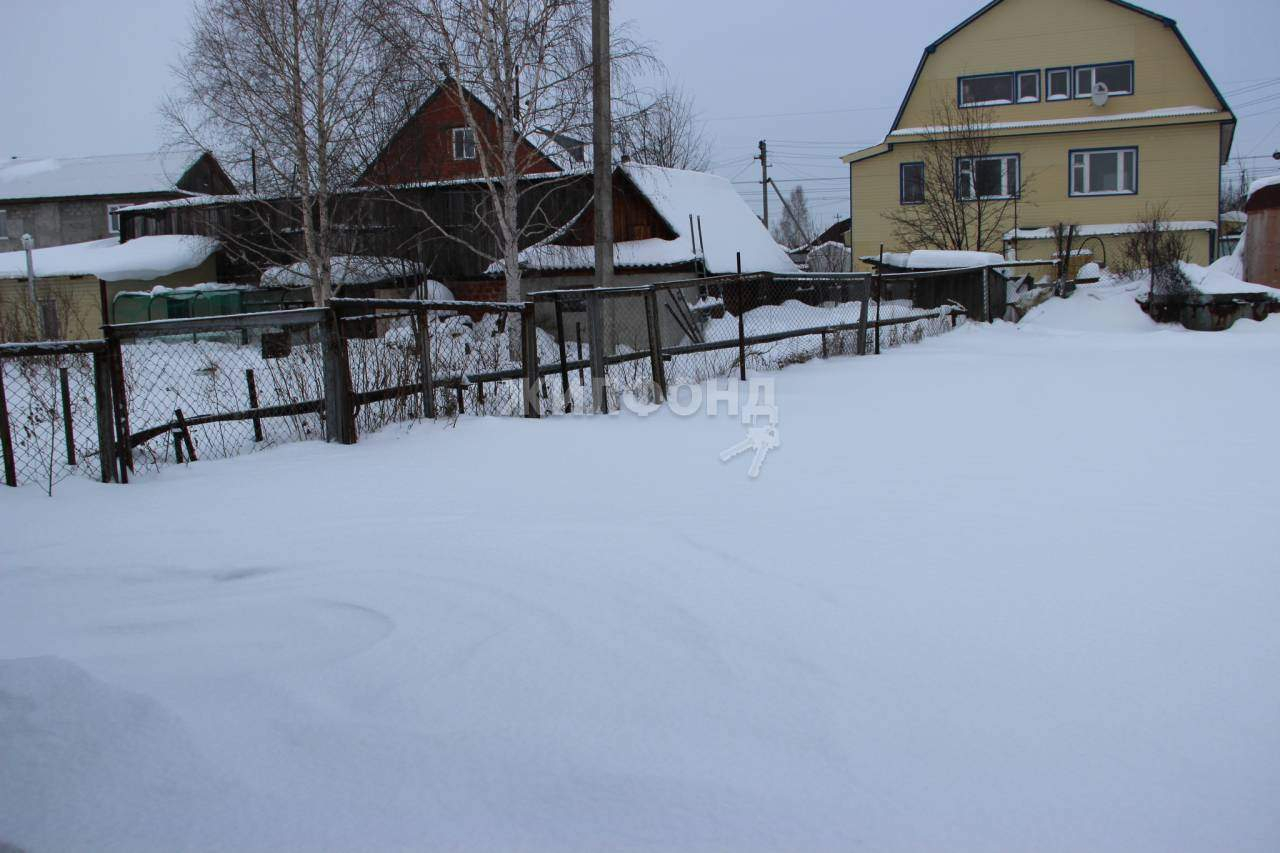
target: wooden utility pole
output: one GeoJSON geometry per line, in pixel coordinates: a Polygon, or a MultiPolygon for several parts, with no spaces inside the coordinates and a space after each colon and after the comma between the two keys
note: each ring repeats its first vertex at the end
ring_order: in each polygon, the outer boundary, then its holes
{"type": "Polygon", "coordinates": [[[593,155],[595,210],[595,257],[598,286],[610,286],[613,274],[613,229],[611,179],[611,136],[609,0],[592,0],[593,92],[593,155]]]}
{"type": "MultiPolygon", "coordinates": [[[[609,0],[592,0],[593,118],[593,154],[596,287],[610,287],[613,279],[613,245],[611,127],[610,49],[609,0]]],[[[601,319],[598,299],[588,299],[589,327],[592,344],[591,358],[593,370],[592,396],[595,410],[607,412],[607,394],[603,363],[601,319]]]]}
{"type": "Polygon", "coordinates": [[[758,144],[760,153],[755,159],[760,160],[762,172],[761,173],[763,216],[763,223],[767,229],[769,225],[769,210],[768,197],[769,181],[767,167],[767,146],[766,141],[760,140],[758,144]]]}

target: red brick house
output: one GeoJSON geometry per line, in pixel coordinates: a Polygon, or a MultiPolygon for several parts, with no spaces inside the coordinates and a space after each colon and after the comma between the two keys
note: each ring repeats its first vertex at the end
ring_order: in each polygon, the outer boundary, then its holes
{"type": "MultiPolygon", "coordinates": [[[[500,126],[493,110],[471,92],[447,80],[436,88],[393,136],[359,178],[358,184],[401,185],[433,181],[484,177],[479,158],[481,151],[466,115],[469,110],[484,137],[495,140],[500,126]]],[[[526,164],[525,174],[559,173],[585,163],[586,147],[581,141],[556,134],[547,133],[520,141],[519,161],[526,164]]]]}

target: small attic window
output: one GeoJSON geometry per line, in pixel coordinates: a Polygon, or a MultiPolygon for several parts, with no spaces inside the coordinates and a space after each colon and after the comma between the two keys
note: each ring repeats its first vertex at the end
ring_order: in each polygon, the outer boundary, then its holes
{"type": "Polygon", "coordinates": [[[1075,98],[1091,98],[1095,86],[1100,83],[1106,86],[1109,95],[1131,95],[1134,90],[1134,70],[1132,61],[1075,67],[1075,98]]]}
{"type": "Polygon", "coordinates": [[[1012,104],[1014,100],[1015,75],[1011,72],[959,78],[958,85],[958,93],[959,105],[963,107],[976,107],[1012,104]]]}
{"type": "Polygon", "coordinates": [[[1070,98],[1071,68],[1048,68],[1045,73],[1046,81],[1046,100],[1064,100],[1070,98]]]}
{"type": "Polygon", "coordinates": [[[1039,71],[1029,71],[1027,72],[1019,72],[1017,76],[1018,94],[1018,103],[1028,103],[1040,101],[1040,76],[1039,71]]]}
{"type": "Polygon", "coordinates": [[[476,160],[476,149],[474,131],[468,127],[454,128],[452,132],[453,146],[454,160],[476,160]]]}
{"type": "Polygon", "coordinates": [[[120,216],[118,211],[123,208],[130,206],[127,204],[112,204],[107,206],[107,212],[108,234],[118,234],[120,231],[120,216]]]}

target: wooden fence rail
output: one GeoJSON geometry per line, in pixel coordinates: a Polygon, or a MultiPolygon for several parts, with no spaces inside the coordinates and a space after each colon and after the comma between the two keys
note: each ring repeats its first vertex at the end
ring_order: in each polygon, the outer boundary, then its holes
{"type": "MultiPolygon", "coordinates": [[[[109,325],[103,327],[103,338],[83,341],[0,344],[0,361],[91,354],[101,481],[126,483],[134,467],[134,453],[149,442],[174,436],[182,442],[177,457],[195,461],[200,439],[192,430],[220,423],[251,421],[254,443],[264,441],[263,422],[275,418],[320,414],[328,442],[355,443],[357,410],[373,404],[417,395],[422,397],[421,416],[437,416],[437,394],[444,389],[459,393],[473,386],[482,405],[484,385],[514,381],[520,388],[520,401],[513,411],[527,417],[541,417],[547,377],[558,376],[564,411],[572,411],[570,372],[592,371],[594,407],[607,412],[609,367],[647,361],[655,400],[667,398],[667,362],[682,355],[737,349],[737,368],[744,372],[749,348],[793,338],[820,336],[822,355],[828,354],[828,336],[856,332],[858,354],[866,353],[867,334],[888,327],[963,315],[955,306],[913,311],[905,316],[880,319],[868,316],[867,305],[885,279],[926,278],[930,275],[817,274],[778,277],[765,273],[686,279],[642,286],[537,291],[526,302],[436,301],[405,299],[334,299],[325,307],[109,325]],[[246,343],[250,332],[261,333],[263,358],[271,358],[267,337],[278,330],[315,332],[322,364],[322,394],[313,398],[261,406],[253,368],[243,371],[249,406],[219,411],[174,408],[172,417],[134,431],[130,427],[130,399],[122,343],[239,332],[246,343]],[[519,321],[519,350],[515,366],[476,371],[438,370],[432,348],[432,324],[442,317],[495,315],[504,323],[519,321]],[[408,357],[416,361],[417,380],[353,391],[350,338],[377,335],[380,321],[410,322],[413,342],[408,357]],[[781,298],[769,288],[789,287],[787,299],[857,299],[861,304],[857,320],[750,333],[742,317],[754,305],[774,305],[760,299],[781,298]],[[644,326],[643,346],[608,354],[602,327],[603,303],[633,299],[644,326]],[[687,301],[687,287],[738,304],[737,334],[716,340],[703,340],[703,328],[687,301]],[[540,364],[536,307],[550,302],[558,358],[540,364]],[[576,330],[577,358],[569,358],[564,305],[587,314],[586,342],[576,330]],[[669,313],[684,342],[663,340],[664,308],[669,313]]],[[[3,376],[0,370],[0,435],[5,483],[16,486],[18,475],[3,376]]],[[[61,373],[66,459],[72,467],[88,453],[77,454],[70,418],[71,399],[65,367],[61,373]]]]}

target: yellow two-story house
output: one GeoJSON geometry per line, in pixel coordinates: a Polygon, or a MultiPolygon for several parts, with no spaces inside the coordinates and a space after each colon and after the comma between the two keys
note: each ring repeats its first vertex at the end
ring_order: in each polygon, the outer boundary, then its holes
{"type": "Polygon", "coordinates": [[[1173,227],[1187,232],[1192,261],[1205,264],[1214,258],[1219,213],[1220,167],[1229,156],[1236,119],[1173,20],[1119,0],[994,0],[926,48],[885,141],[842,158],[849,166],[853,225],[850,238],[855,258],[902,248],[955,248],[951,246],[904,246],[894,211],[924,203],[926,162],[939,162],[925,151],[940,135],[932,122],[942,112],[981,111],[989,156],[982,162],[955,162],[957,193],[963,200],[979,192],[985,201],[1015,197],[1001,208],[1007,220],[981,249],[1023,259],[1048,258],[1056,247],[1049,229],[1056,223],[1078,224],[1085,249],[1099,262],[1116,259],[1123,236],[1151,205],[1164,203],[1173,227]]]}

